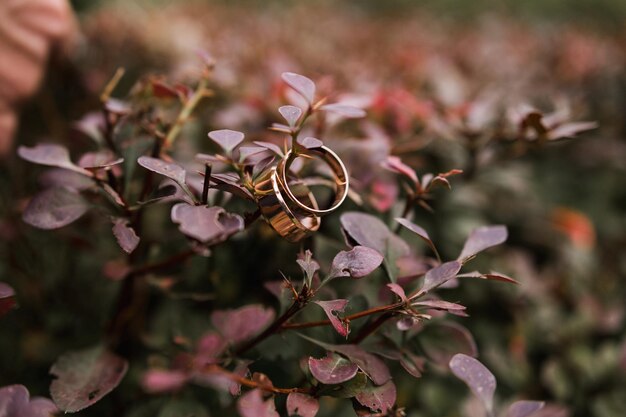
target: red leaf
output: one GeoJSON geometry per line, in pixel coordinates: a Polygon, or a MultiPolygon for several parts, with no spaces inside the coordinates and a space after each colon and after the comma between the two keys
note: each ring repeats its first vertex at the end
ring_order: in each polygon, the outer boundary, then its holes
{"type": "Polygon", "coordinates": [[[297,393],[290,393],[287,398],[286,406],[289,416],[298,415],[302,417],[314,417],[319,410],[319,402],[317,399],[305,394],[297,393]]]}
{"type": "Polygon", "coordinates": [[[15,298],[15,293],[12,287],[5,283],[0,282],[0,317],[4,316],[10,310],[15,307],[16,303],[15,298]]]}
{"type": "Polygon", "coordinates": [[[400,298],[403,302],[407,302],[407,297],[405,292],[403,288],[399,285],[394,283],[390,283],[386,285],[390,290],[400,297],[400,298]]]}
{"type": "Polygon", "coordinates": [[[326,357],[321,359],[309,358],[308,363],[311,374],[320,382],[324,384],[338,384],[350,380],[356,376],[358,370],[358,366],[339,355],[331,352],[328,352],[326,357]]]}
{"type": "Polygon", "coordinates": [[[358,366],[376,385],[381,385],[388,381],[391,377],[388,367],[380,358],[364,350],[360,346],[354,345],[334,345],[332,350],[347,357],[352,362],[358,366]]]}
{"type": "Polygon", "coordinates": [[[400,158],[395,156],[388,156],[386,161],[381,164],[383,168],[409,178],[414,185],[419,185],[419,180],[414,170],[410,167],[402,162],[400,158]]]}
{"type": "Polygon", "coordinates": [[[316,301],[314,302],[323,308],[332,325],[338,333],[342,336],[347,338],[349,331],[349,324],[342,321],[335,313],[343,313],[349,301],[345,299],[336,299],[338,300],[326,301],[316,301]]]}

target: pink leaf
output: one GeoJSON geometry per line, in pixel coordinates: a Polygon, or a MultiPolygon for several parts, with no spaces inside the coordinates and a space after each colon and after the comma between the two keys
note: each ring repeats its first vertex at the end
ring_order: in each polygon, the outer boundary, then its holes
{"type": "Polygon", "coordinates": [[[106,350],[100,346],[89,349],[67,353],[60,357],[51,368],[50,373],[56,377],[52,382],[50,389],[51,396],[58,407],[65,412],[77,412],[96,403],[115,388],[120,382],[128,370],[128,361],[106,350]]]}
{"type": "Polygon", "coordinates": [[[358,366],[339,355],[331,352],[328,352],[326,357],[321,359],[309,358],[308,363],[311,374],[320,382],[324,384],[338,384],[350,380],[356,376],[358,370],[358,366]]]}
{"type": "Polygon", "coordinates": [[[302,254],[298,255],[297,263],[301,268],[305,274],[310,283],[316,273],[316,271],[320,269],[318,262],[313,259],[311,251],[307,249],[303,255],[302,254]]]}
{"type": "Polygon", "coordinates": [[[309,105],[313,103],[316,89],[314,82],[308,78],[304,76],[294,73],[290,72],[286,72],[281,75],[281,77],[286,84],[287,84],[297,92],[304,98],[305,98],[309,105]]]}
{"type": "Polygon", "coordinates": [[[282,157],[284,155],[282,149],[277,145],[273,143],[260,141],[255,141],[254,143],[259,146],[270,150],[276,154],[277,155],[282,157]]]}
{"type": "Polygon", "coordinates": [[[286,406],[289,416],[298,415],[302,417],[314,417],[319,410],[319,402],[317,399],[305,394],[297,393],[290,393],[287,398],[286,406]]]}
{"type": "Polygon", "coordinates": [[[316,138],[312,137],[306,137],[302,138],[297,138],[297,143],[301,145],[305,148],[308,149],[312,149],[319,148],[323,146],[323,142],[320,140],[316,138]]]}
{"type": "Polygon", "coordinates": [[[280,417],[276,410],[273,398],[273,396],[266,400],[263,399],[263,392],[259,389],[253,389],[242,396],[237,403],[237,410],[241,417],[280,417]]]}
{"type": "Polygon", "coordinates": [[[293,128],[302,115],[302,110],[298,107],[290,105],[282,106],[278,109],[279,112],[288,123],[289,127],[293,128]]]}
{"type": "Polygon", "coordinates": [[[349,324],[342,321],[336,314],[339,313],[343,313],[349,301],[345,299],[336,299],[338,300],[326,301],[316,301],[314,302],[323,308],[332,325],[338,333],[342,336],[347,338],[349,331],[349,324]]]}
{"type": "Polygon", "coordinates": [[[154,369],[146,371],[142,378],[141,385],[146,392],[153,393],[165,393],[179,390],[185,386],[189,378],[188,374],[179,370],[169,370],[154,369]]]}
{"type": "Polygon", "coordinates": [[[458,311],[462,311],[466,309],[466,307],[462,305],[442,300],[424,300],[411,303],[413,306],[422,307],[426,307],[434,309],[443,310],[454,312],[458,311]]]}
{"type": "Polygon", "coordinates": [[[380,386],[368,386],[356,395],[356,399],[359,403],[373,411],[377,412],[385,413],[395,405],[397,394],[395,384],[390,380],[380,386]]]}
{"type": "Polygon", "coordinates": [[[133,252],[139,244],[140,240],[133,228],[129,224],[127,220],[120,218],[113,218],[113,233],[119,245],[125,252],[129,254],[133,252]]]}
{"type": "Polygon", "coordinates": [[[179,228],[182,233],[199,241],[205,243],[210,243],[222,241],[238,231],[243,230],[244,224],[243,220],[239,215],[227,213],[223,208],[219,207],[193,206],[186,203],[179,203],[172,207],[171,216],[173,222],[179,224],[179,228]]]}
{"type": "Polygon", "coordinates": [[[10,310],[15,307],[16,303],[15,298],[15,293],[12,287],[5,283],[0,282],[0,317],[4,316],[10,310]]]}
{"type": "Polygon", "coordinates": [[[390,283],[386,285],[390,290],[400,297],[400,298],[403,302],[407,302],[407,297],[404,290],[400,285],[394,283],[390,283]]]}
{"type": "Polygon", "coordinates": [[[87,176],[93,176],[90,172],[78,166],[71,162],[69,152],[64,146],[53,144],[40,144],[31,148],[23,146],[18,147],[18,155],[22,158],[30,162],[42,165],[50,166],[67,169],[87,176]]]}
{"type": "Polygon", "coordinates": [[[358,366],[376,385],[381,385],[388,381],[391,377],[388,367],[380,358],[364,350],[360,346],[354,345],[334,345],[333,347],[334,351],[347,357],[352,362],[358,366]]]}
{"type": "Polygon", "coordinates": [[[211,321],[218,331],[228,343],[233,344],[238,343],[251,338],[255,336],[265,329],[270,324],[274,318],[275,314],[273,310],[266,308],[261,305],[248,305],[238,309],[215,311],[211,316],[211,321]]]}
{"type": "Polygon", "coordinates": [[[508,233],[505,226],[485,226],[473,230],[465,243],[462,251],[458,259],[464,262],[478,253],[489,248],[500,244],[506,241],[508,233]]]}
{"type": "Polygon", "coordinates": [[[43,191],[31,199],[23,214],[23,220],[32,226],[47,230],[60,228],[73,222],[82,216],[87,211],[89,207],[86,201],[77,193],[64,188],[52,188],[43,191]]]}
{"type": "Polygon", "coordinates": [[[496,386],[496,380],[492,373],[481,363],[475,358],[462,354],[456,354],[451,359],[449,365],[452,372],[460,379],[467,384],[472,391],[483,403],[485,407],[490,413],[493,408],[493,397],[496,386]]]}
{"type": "Polygon", "coordinates": [[[510,405],[507,411],[506,417],[530,417],[543,408],[545,404],[544,402],[534,401],[517,401],[510,405]]]}
{"type": "Polygon", "coordinates": [[[555,128],[550,130],[547,135],[549,140],[554,140],[567,137],[575,137],[579,133],[589,130],[597,128],[598,124],[595,122],[571,122],[562,124],[555,128]]]}
{"type": "Polygon", "coordinates": [[[172,179],[182,186],[185,186],[186,171],[182,167],[176,164],[163,161],[163,160],[146,156],[141,156],[137,161],[140,165],[149,170],[172,179]]]}
{"type": "Polygon", "coordinates": [[[196,346],[195,367],[202,367],[208,364],[212,364],[217,362],[218,358],[227,346],[227,344],[219,334],[213,332],[209,332],[201,337],[196,346]]]}
{"type": "Polygon", "coordinates": [[[0,416],[5,417],[48,417],[58,412],[57,408],[52,401],[46,398],[38,397],[31,398],[28,389],[22,385],[11,385],[0,388],[0,416]]]}
{"type": "Polygon", "coordinates": [[[360,278],[368,275],[380,266],[383,261],[383,257],[377,250],[364,246],[355,246],[351,251],[342,251],[337,254],[333,260],[330,273],[328,278],[341,277],[347,277],[360,278]]]}
{"type": "Polygon", "coordinates": [[[401,175],[403,175],[411,180],[415,185],[419,185],[419,180],[414,170],[410,167],[402,162],[400,158],[395,156],[388,156],[386,161],[381,164],[383,168],[401,175]]]}
{"type": "Polygon", "coordinates": [[[404,218],[396,218],[395,220],[403,226],[412,232],[418,235],[421,239],[425,241],[437,256],[439,256],[436,248],[434,244],[426,231],[421,227],[404,218]]]}
{"type": "Polygon", "coordinates": [[[420,290],[421,293],[425,293],[445,283],[451,279],[455,278],[462,266],[460,262],[456,261],[451,261],[440,265],[430,270],[426,273],[423,286],[420,290]]]}
{"type": "Polygon", "coordinates": [[[208,135],[210,139],[211,139],[221,147],[227,152],[229,153],[241,143],[245,138],[244,134],[240,132],[227,129],[223,129],[221,130],[211,131],[208,135]]]}

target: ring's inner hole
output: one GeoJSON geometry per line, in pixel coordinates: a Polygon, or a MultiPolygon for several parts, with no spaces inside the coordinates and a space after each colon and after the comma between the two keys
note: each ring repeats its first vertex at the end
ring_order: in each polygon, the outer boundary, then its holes
{"type": "Polygon", "coordinates": [[[308,191],[312,194],[317,203],[319,209],[325,209],[331,206],[337,191],[337,186],[334,174],[328,164],[316,157],[302,156],[298,156],[292,161],[287,174],[289,188],[299,202],[309,207],[314,208],[308,196],[308,191]]]}

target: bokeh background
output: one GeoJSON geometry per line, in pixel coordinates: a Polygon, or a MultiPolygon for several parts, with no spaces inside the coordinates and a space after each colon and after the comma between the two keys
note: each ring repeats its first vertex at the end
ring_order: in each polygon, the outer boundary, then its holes
{"type": "MultiPolygon", "coordinates": [[[[453,180],[453,191],[436,194],[435,213],[417,212],[416,222],[428,229],[446,259],[456,257],[466,235],[476,224],[505,223],[510,230],[508,246],[483,263],[519,279],[519,287],[495,284],[463,285],[449,294],[467,305],[470,317],[461,321],[474,333],[482,361],[497,375],[499,399],[532,398],[563,405],[562,415],[610,417],[626,416],[626,65],[626,2],[617,0],[383,1],[107,1],[74,0],[78,31],[70,46],[50,59],[41,90],[23,105],[16,143],[33,144],[44,139],[66,143],[77,153],[91,146],[73,127],[73,121],[98,108],[98,94],[118,66],[127,71],[116,92],[121,95],[145,74],[164,74],[169,79],[192,79],[198,71],[197,51],[209,51],[216,61],[215,79],[218,95],[201,108],[201,131],[226,127],[262,137],[275,117],[266,104],[276,102],[281,71],[294,71],[315,79],[321,92],[350,91],[355,102],[368,103],[368,114],[385,130],[392,153],[398,154],[420,173],[460,168],[472,174],[453,180]],[[598,121],[598,128],[573,139],[530,148],[474,165],[462,139],[425,128],[432,102],[453,110],[484,104],[492,115],[504,111],[500,104],[529,103],[547,112],[559,110],[578,120],[598,121]]],[[[21,382],[37,395],[47,395],[48,369],[60,353],[96,342],[108,317],[118,284],[105,276],[118,252],[105,224],[93,216],[57,232],[40,232],[21,222],[20,214],[28,197],[38,189],[38,170],[12,156],[0,164],[0,280],[15,287],[21,308],[0,319],[0,386],[21,382]]],[[[186,271],[189,288],[201,289],[208,271],[230,277],[215,304],[227,305],[238,293],[254,290],[256,285],[296,257],[294,248],[252,242],[234,244],[206,264],[195,260],[186,271]],[[245,249],[248,266],[235,262],[245,249]]],[[[467,389],[444,373],[433,370],[417,381],[406,382],[399,392],[399,403],[409,406],[409,416],[462,416],[467,389]]],[[[184,306],[187,301],[175,300],[156,308],[159,323],[180,327],[188,309],[199,315],[207,305],[184,306]]],[[[79,416],[113,415],[124,394],[114,394],[79,416]]],[[[161,416],[184,415],[144,395],[133,393],[138,405],[144,401],[161,416]]],[[[203,405],[203,392],[198,390],[170,400],[203,405]]],[[[351,160],[354,170],[367,170],[369,161],[351,160]]],[[[122,415],[151,413],[138,407],[122,415]]],[[[489,124],[489,114],[475,122],[489,124]]]]}

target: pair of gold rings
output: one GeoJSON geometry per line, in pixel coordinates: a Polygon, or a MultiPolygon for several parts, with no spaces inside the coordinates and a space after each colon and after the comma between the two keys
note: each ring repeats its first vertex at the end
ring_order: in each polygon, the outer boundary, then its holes
{"type": "Polygon", "coordinates": [[[321,222],[321,217],[337,209],[343,202],[348,194],[349,184],[349,177],[346,169],[340,158],[328,147],[322,145],[315,148],[292,149],[281,159],[277,165],[270,168],[259,177],[255,184],[255,196],[262,215],[273,229],[284,238],[291,242],[296,242],[319,229],[321,222]],[[334,199],[328,208],[320,208],[315,197],[305,182],[294,177],[289,170],[297,157],[316,158],[326,163],[333,173],[334,199]]]}

